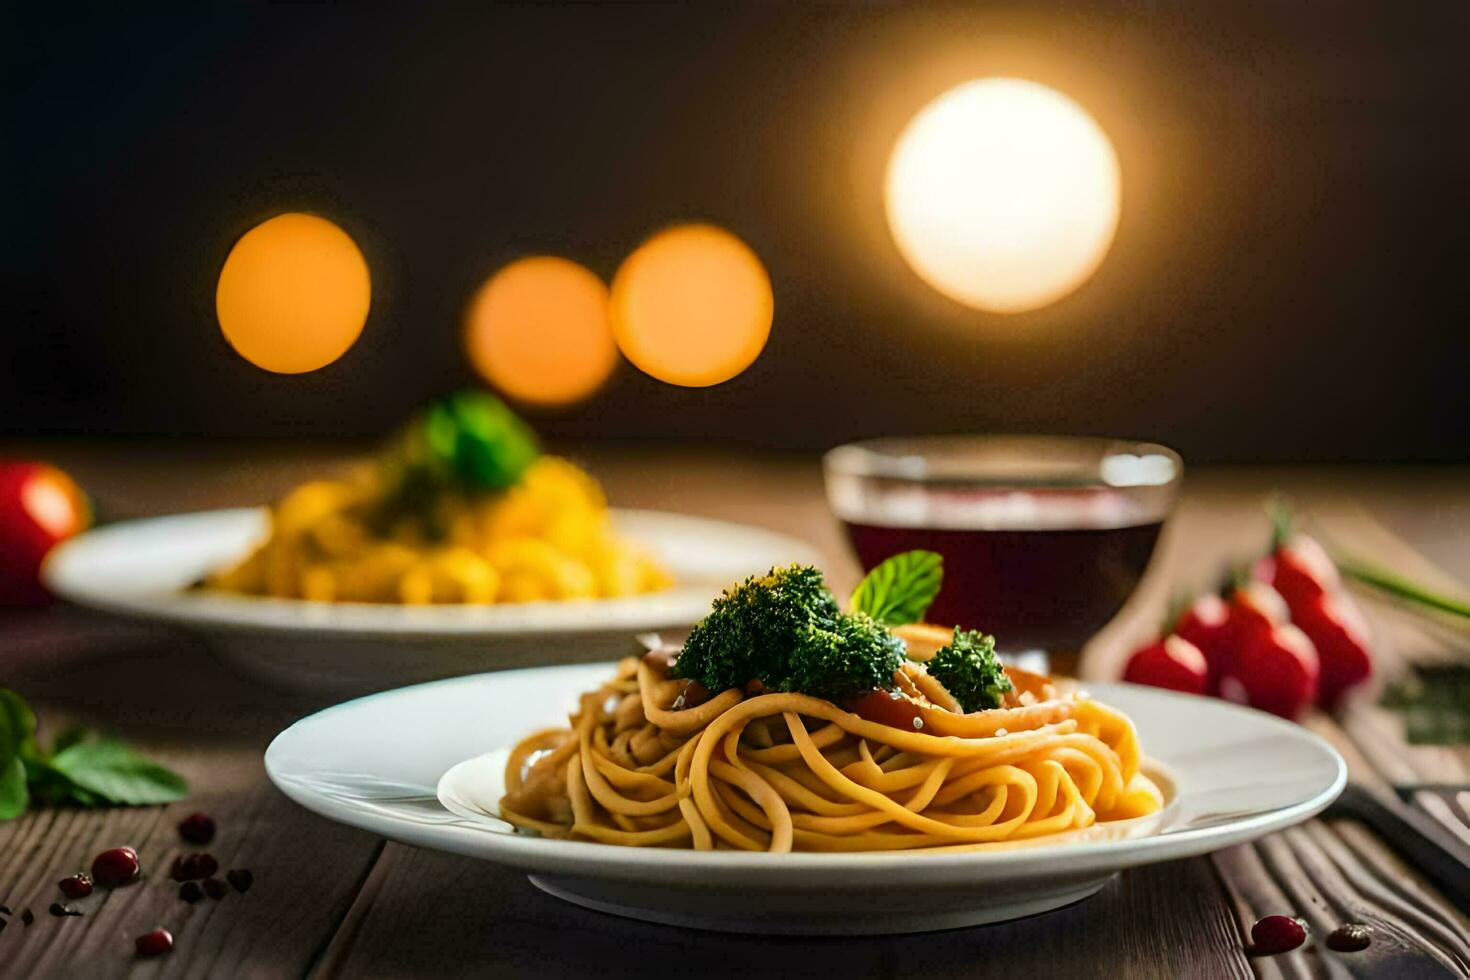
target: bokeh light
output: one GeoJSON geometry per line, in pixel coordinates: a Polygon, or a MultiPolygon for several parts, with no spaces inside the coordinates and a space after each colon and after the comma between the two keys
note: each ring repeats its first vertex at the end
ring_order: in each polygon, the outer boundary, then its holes
{"type": "Polygon", "coordinates": [[[514,400],[541,405],[570,404],[592,395],[609,379],[619,358],[609,322],[609,293],[601,279],[583,266],[560,257],[538,256],[516,260],[493,275],[473,296],[466,315],[465,344],[472,365],[486,381],[514,400]]]}
{"type": "Polygon", "coordinates": [[[1120,173],[1116,153],[1106,134],[1080,105],[1050,88],[1017,78],[988,78],[969,82],[950,90],[921,110],[900,136],[889,161],[885,186],[888,223],[900,252],[921,278],[945,295],[973,307],[996,312],[1022,312],[1052,303],[1074,290],[1092,274],[1105,256],[1116,232],[1120,208],[1120,173]]]}
{"type": "Polygon", "coordinates": [[[743,241],[723,229],[705,223],[672,227],[650,238],[625,260],[614,277],[611,293],[613,334],[624,355],[645,373],[671,384],[694,387],[716,385],[741,373],[757,358],[769,338],[774,306],[770,277],[757,256],[743,241]]]}
{"type": "Polygon", "coordinates": [[[268,371],[292,374],[317,370],[337,360],[356,342],[364,326],[372,297],[368,263],[350,236],[330,220],[302,213],[287,213],[265,221],[245,234],[231,250],[220,273],[216,296],[217,319],[227,340],[242,357],[268,371]]]}

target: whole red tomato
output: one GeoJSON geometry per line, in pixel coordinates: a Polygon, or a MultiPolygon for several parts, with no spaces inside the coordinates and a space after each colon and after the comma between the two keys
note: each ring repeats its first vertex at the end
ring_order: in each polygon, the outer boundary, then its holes
{"type": "Polygon", "coordinates": [[[1197,598],[1181,615],[1174,629],[1174,634],[1193,644],[1203,655],[1208,667],[1205,692],[1213,694],[1218,691],[1219,680],[1229,664],[1233,649],[1230,611],[1224,600],[1214,593],[1207,593],[1197,598]]]}
{"type": "Polygon", "coordinates": [[[1289,719],[1297,719],[1317,696],[1320,668],[1318,654],[1310,639],[1295,625],[1277,624],[1269,629],[1258,631],[1249,636],[1236,653],[1231,671],[1221,682],[1222,691],[1230,700],[1243,700],[1252,706],[1289,719]]]}
{"type": "Polygon", "coordinates": [[[1324,594],[1311,601],[1294,604],[1292,608],[1293,621],[1313,643],[1319,655],[1321,670],[1318,701],[1328,708],[1336,706],[1350,689],[1367,680],[1372,675],[1372,661],[1369,649],[1369,629],[1363,616],[1349,596],[1340,592],[1335,594],[1324,594]]]}
{"type": "Polygon", "coordinates": [[[46,555],[54,545],[82,530],[90,523],[91,511],[87,499],[75,482],[61,470],[43,463],[27,461],[0,461],[0,605],[37,605],[47,603],[51,597],[40,581],[40,567],[46,555]]]}
{"type": "Polygon", "coordinates": [[[1123,679],[1128,682],[1169,689],[1194,694],[1206,694],[1208,669],[1205,655],[1191,642],[1177,635],[1170,635],[1141,648],[1131,655],[1126,667],[1123,679]]]}
{"type": "Polygon", "coordinates": [[[1289,622],[1290,616],[1288,605],[1272,586],[1260,581],[1247,581],[1232,589],[1228,600],[1229,616],[1229,627],[1235,649],[1239,649],[1255,634],[1267,631],[1279,624],[1289,622]]]}
{"type": "Polygon", "coordinates": [[[1342,584],[1338,569],[1322,545],[1306,534],[1294,534],[1291,538],[1259,561],[1252,571],[1256,578],[1273,586],[1293,610],[1298,606],[1337,592],[1342,584]]]}

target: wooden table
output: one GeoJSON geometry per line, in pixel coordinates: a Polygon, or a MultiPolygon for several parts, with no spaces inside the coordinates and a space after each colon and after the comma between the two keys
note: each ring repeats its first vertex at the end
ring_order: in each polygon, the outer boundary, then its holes
{"type": "MultiPolygon", "coordinates": [[[[517,871],[394,843],[324,821],[287,801],[265,779],[260,755],[273,733],[322,704],[321,699],[273,689],[231,672],[192,639],[60,608],[0,618],[0,681],[28,695],[49,727],[73,718],[116,730],[187,775],[194,789],[187,801],[163,809],[40,810],[0,827],[0,902],[16,912],[0,935],[0,974],[7,976],[647,976],[676,971],[711,975],[976,976],[1004,968],[1008,975],[1057,977],[1440,976],[1470,972],[1466,919],[1378,839],[1355,821],[1327,819],[1215,855],[1124,872],[1088,902],[1019,922],[915,937],[814,940],[725,935],[658,927],[589,912],[547,897],[517,871]],[[1316,928],[1347,919],[1373,921],[1380,935],[1371,955],[1329,957],[1315,952],[1253,960],[1244,955],[1240,924],[1268,912],[1304,913],[1316,928]],[[225,867],[250,867],[256,884],[249,893],[187,906],[165,874],[171,859],[185,850],[174,825],[196,809],[215,815],[221,830],[211,849],[225,867]],[[135,845],[150,877],[144,883],[82,900],[83,918],[48,916],[60,877],[83,868],[102,847],[135,845]],[[132,938],[160,924],[176,933],[176,951],[152,962],[133,959],[132,938]],[[25,906],[37,916],[28,928],[18,920],[25,906]]],[[[1470,470],[1356,469],[1194,470],[1150,579],[1124,617],[1094,642],[1087,670],[1102,675],[1177,583],[1206,583],[1226,560],[1246,555],[1267,536],[1259,504],[1274,487],[1288,492],[1335,538],[1423,576],[1470,575],[1470,470]]],[[[578,454],[601,476],[614,501],[746,521],[804,537],[823,550],[834,585],[849,586],[857,572],[825,507],[816,457],[604,446],[578,454]]],[[[360,447],[116,444],[11,446],[6,452],[43,455],[71,469],[115,517],[258,502],[355,456],[360,447]]],[[[1343,728],[1322,717],[1312,722],[1349,751],[1357,779],[1380,780],[1385,766],[1447,782],[1470,782],[1465,751],[1402,748],[1387,714],[1373,708],[1343,728]],[[1377,741],[1377,767],[1354,749],[1377,741]]],[[[1415,650],[1442,654],[1444,641],[1422,641],[1400,620],[1376,616],[1386,663],[1415,650]]]]}

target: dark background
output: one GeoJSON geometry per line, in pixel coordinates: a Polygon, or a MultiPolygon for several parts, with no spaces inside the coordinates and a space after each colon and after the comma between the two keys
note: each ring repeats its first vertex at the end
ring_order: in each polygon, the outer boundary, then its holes
{"type": "Polygon", "coordinates": [[[764,258],[774,281],[777,314],[769,347],[745,375],[711,390],[667,387],[626,366],[598,398],[534,419],[551,436],[707,439],[780,447],[820,447],[857,436],[918,431],[1063,431],[1154,437],[1198,460],[1467,459],[1467,219],[1470,215],[1470,4],[1098,3],[1080,1],[1020,4],[437,8],[251,7],[182,16],[11,14],[3,44],[3,305],[0,309],[0,433],[276,436],[377,434],[425,399],[470,379],[457,331],[468,294],[500,264],[528,251],[566,254],[607,277],[642,237],[677,219],[709,219],[736,231],[764,258]],[[1112,252],[1092,281],[1056,306],[1003,317],[965,309],[925,287],[896,254],[882,217],[881,173],[895,136],[914,111],[953,83],[988,74],[1017,74],[1060,88],[1086,105],[1113,139],[1123,164],[1123,217],[1112,252]],[[213,318],[215,277],[235,237],[281,210],[316,210],[343,225],[362,246],[374,274],[373,309],[363,338],[341,361],[308,376],[270,376],[234,355],[213,318]]]}

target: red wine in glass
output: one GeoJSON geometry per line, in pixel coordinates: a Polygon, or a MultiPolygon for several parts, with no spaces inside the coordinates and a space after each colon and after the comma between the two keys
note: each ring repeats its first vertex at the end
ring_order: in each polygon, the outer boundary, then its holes
{"type": "Polygon", "coordinates": [[[981,630],[999,637],[1004,650],[1069,648],[1103,628],[1126,603],[1145,571],[1162,527],[1162,521],[1111,528],[1027,529],[896,528],[847,521],[848,536],[864,568],[871,568],[894,554],[917,549],[935,551],[944,557],[944,583],[926,618],[932,622],[981,630]]]}
{"type": "Polygon", "coordinates": [[[944,585],[925,619],[938,625],[958,625],[996,635],[998,648],[1011,655],[1038,649],[1051,654],[1053,671],[1075,670],[1077,650],[1120,611],[1147,570],[1171,502],[1179,468],[1175,455],[1157,456],[1171,465],[1166,469],[1127,463],[1150,456],[1139,447],[1127,452],[1103,440],[1032,440],[995,438],[972,440],[903,440],[901,449],[882,451],[895,439],[836,449],[827,460],[829,496],[864,570],[893,555],[916,548],[940,553],[944,562],[944,585]],[[1124,457],[1124,464],[1105,464],[1110,455],[1124,457]]]}

